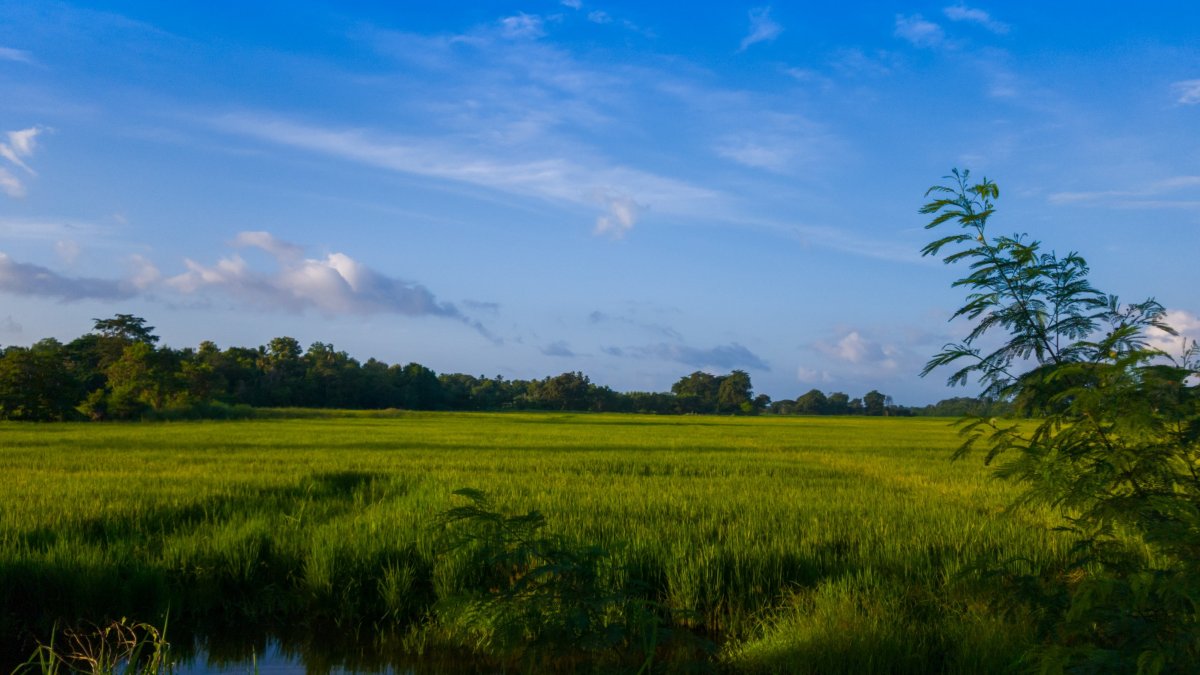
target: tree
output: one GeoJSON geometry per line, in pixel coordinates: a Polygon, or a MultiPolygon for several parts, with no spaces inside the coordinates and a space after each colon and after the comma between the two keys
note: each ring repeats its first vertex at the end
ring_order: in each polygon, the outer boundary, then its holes
{"type": "Polygon", "coordinates": [[[39,341],[29,348],[9,347],[0,354],[0,419],[39,421],[52,421],[69,419],[75,415],[74,408],[82,395],[78,380],[74,377],[68,365],[63,345],[51,338],[39,341]]]}
{"type": "Polygon", "coordinates": [[[823,392],[814,388],[796,399],[795,404],[795,412],[802,414],[815,415],[827,414],[830,405],[830,401],[823,392]]]}
{"type": "Polygon", "coordinates": [[[734,370],[728,375],[721,378],[718,386],[717,401],[718,412],[730,412],[749,413],[753,412],[751,379],[748,373],[742,370],[734,370]]]}
{"type": "Polygon", "coordinates": [[[146,319],[128,314],[118,314],[110,319],[94,319],[94,331],[102,337],[127,342],[142,342],[152,345],[156,344],[160,339],[153,333],[154,327],[146,325],[146,319]]]}
{"type": "Polygon", "coordinates": [[[847,394],[840,392],[832,392],[827,399],[827,408],[828,414],[835,415],[845,415],[851,412],[850,400],[847,394]]]}
{"type": "Polygon", "coordinates": [[[263,350],[257,363],[263,374],[264,394],[268,405],[286,406],[297,405],[301,403],[306,366],[302,360],[303,349],[296,339],[284,336],[273,338],[263,350]]]}
{"type": "MultiPolygon", "coordinates": [[[[1090,285],[1086,260],[1074,252],[1060,257],[1024,235],[993,236],[987,228],[1000,190],[989,180],[970,185],[968,172],[954,171],[946,185],[936,185],[926,193],[935,197],[920,210],[934,216],[927,229],[956,224],[958,228],[926,245],[922,255],[942,256],[946,263],[967,263],[970,272],[953,284],[968,290],[967,302],[952,315],[975,323],[963,341],[948,345],[926,365],[923,375],[943,366],[955,366],[948,382],[960,385],[977,378],[989,398],[1012,401],[1019,411],[1037,420],[1032,425],[986,417],[968,418],[963,425],[964,442],[956,457],[983,446],[987,463],[1000,462],[999,474],[1025,485],[1024,499],[1056,506],[1079,539],[1073,557],[1040,596],[1043,611],[1058,614],[1039,654],[1043,672],[1200,672],[1200,394],[1196,380],[1200,367],[1195,342],[1175,360],[1148,345],[1148,331],[1176,334],[1164,321],[1164,308],[1153,299],[1126,305],[1090,285]],[[1000,345],[983,338],[1001,332],[1000,345]],[[1045,599],[1063,598],[1061,606],[1045,599]]],[[[1038,588],[1028,577],[1018,588],[1038,588]]]]}
{"type": "Polygon", "coordinates": [[[672,384],[671,392],[677,397],[677,402],[680,412],[687,413],[707,413],[716,411],[720,382],[717,377],[702,371],[696,371],[672,384]]]}
{"type": "Polygon", "coordinates": [[[589,395],[593,388],[588,377],[580,372],[567,372],[551,378],[549,377],[539,383],[537,390],[536,397],[541,406],[551,409],[560,410],[585,410],[589,408],[589,395]]]}
{"type": "Polygon", "coordinates": [[[862,401],[864,414],[872,416],[881,416],[886,414],[889,401],[888,397],[876,390],[872,390],[864,395],[862,401]]]}

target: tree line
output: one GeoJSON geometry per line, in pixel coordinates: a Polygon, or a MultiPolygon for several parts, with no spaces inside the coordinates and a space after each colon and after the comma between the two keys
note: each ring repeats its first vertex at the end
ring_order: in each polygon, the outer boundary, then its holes
{"type": "Polygon", "coordinates": [[[45,421],[78,419],[113,420],[153,417],[215,417],[248,416],[258,407],[439,410],[500,410],[505,409],[687,414],[760,414],[899,415],[931,413],[894,405],[890,397],[874,390],[859,398],[813,390],[794,400],[772,401],[767,395],[754,395],[749,373],[737,369],[723,376],[696,371],[678,380],[668,392],[618,392],[594,383],[582,372],[568,372],[538,380],[477,377],[461,373],[439,374],[419,363],[390,364],[372,358],[362,363],[327,343],[315,342],[305,349],[292,337],[276,337],[263,346],[221,348],[207,340],[194,349],[159,346],[159,338],[142,317],[120,314],[108,319],[95,319],[94,330],[65,344],[48,337],[28,347],[10,346],[0,351],[0,419],[45,421]]]}

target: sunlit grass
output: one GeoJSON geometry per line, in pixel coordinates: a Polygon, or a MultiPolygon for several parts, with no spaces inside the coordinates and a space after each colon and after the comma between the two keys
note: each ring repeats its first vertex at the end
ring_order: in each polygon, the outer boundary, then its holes
{"type": "Polygon", "coordinates": [[[486,490],[498,507],[513,512],[542,511],[552,534],[605,548],[628,578],[638,580],[655,601],[683,612],[678,621],[720,643],[723,663],[739,670],[830,672],[839,658],[842,672],[967,671],[1013,662],[1030,637],[1017,617],[996,614],[987,586],[967,582],[969,567],[982,560],[1019,558],[1034,569],[1062,559],[1067,542],[1048,530],[1054,519],[1042,511],[999,515],[1014,493],[975,461],[948,461],[958,439],[948,421],[923,419],[653,417],[610,415],[396,413],[226,422],[72,425],[0,425],[0,608],[0,633],[39,635],[53,622],[133,616],[149,621],[170,609],[173,624],[204,627],[216,620],[325,627],[368,637],[429,624],[433,604],[461,589],[462,570],[438,550],[434,516],[454,505],[453,489],[468,486],[486,490]]]}

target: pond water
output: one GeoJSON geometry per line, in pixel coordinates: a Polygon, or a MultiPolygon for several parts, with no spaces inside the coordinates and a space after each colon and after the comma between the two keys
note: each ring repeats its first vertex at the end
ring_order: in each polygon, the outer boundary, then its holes
{"type": "Polygon", "coordinates": [[[474,673],[493,672],[485,666],[461,655],[432,655],[416,656],[395,651],[391,657],[376,650],[360,650],[350,654],[343,650],[336,653],[309,645],[286,645],[277,639],[271,638],[252,646],[244,645],[233,647],[223,644],[214,652],[200,645],[186,654],[175,653],[174,675],[438,675],[454,673],[474,673]]]}

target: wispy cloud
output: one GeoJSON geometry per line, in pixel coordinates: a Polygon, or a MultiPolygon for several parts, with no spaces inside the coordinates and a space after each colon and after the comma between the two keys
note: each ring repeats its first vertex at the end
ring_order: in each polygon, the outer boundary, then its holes
{"type": "Polygon", "coordinates": [[[0,190],[11,197],[17,198],[22,197],[27,193],[23,183],[15,176],[4,167],[0,166],[0,190]]]}
{"type": "Polygon", "coordinates": [[[870,54],[859,48],[845,48],[835,51],[831,60],[831,66],[840,73],[847,76],[885,76],[891,74],[897,67],[897,58],[894,53],[884,50],[878,50],[870,54]]]}
{"type": "Polygon", "coordinates": [[[505,37],[512,39],[535,39],[545,36],[544,21],[540,16],[520,13],[516,15],[505,17],[500,20],[501,34],[505,37]]]}
{"type": "Polygon", "coordinates": [[[1176,96],[1177,103],[1184,105],[1195,105],[1200,104],[1200,79],[1195,79],[1191,80],[1179,81],[1172,84],[1172,89],[1176,96]]]}
{"type": "Polygon", "coordinates": [[[30,64],[34,63],[32,55],[29,52],[22,50],[0,46],[0,61],[7,61],[30,64]]]}
{"type": "Polygon", "coordinates": [[[633,327],[659,336],[678,341],[682,339],[681,334],[673,328],[665,324],[655,321],[648,321],[639,317],[637,311],[615,315],[597,310],[590,313],[587,320],[593,325],[608,324],[614,324],[633,327]]]}
{"type": "Polygon", "coordinates": [[[894,32],[896,36],[905,40],[917,47],[926,48],[936,48],[945,44],[945,34],[941,26],[925,19],[919,14],[909,16],[901,15],[896,15],[894,32]]]}
{"type": "Polygon", "coordinates": [[[721,139],[714,150],[720,156],[748,167],[776,171],[781,171],[788,165],[793,153],[786,143],[778,144],[767,142],[763,139],[756,138],[750,135],[742,134],[721,139]]]}
{"type": "Polygon", "coordinates": [[[561,0],[560,4],[575,10],[578,10],[582,8],[583,4],[581,0],[561,0]]]}
{"type": "Polygon", "coordinates": [[[111,236],[110,228],[89,222],[70,221],[50,218],[40,219],[8,218],[0,217],[0,239],[8,240],[15,239],[33,241],[55,242],[60,240],[103,239],[111,236]]]}
{"type": "MultiPolygon", "coordinates": [[[[36,139],[44,130],[40,127],[33,127],[22,130],[10,131],[6,133],[7,142],[0,142],[0,158],[9,164],[13,168],[22,170],[27,175],[37,175],[34,171],[26,162],[34,153],[37,143],[36,139]]],[[[26,195],[26,188],[22,181],[8,169],[0,164],[0,188],[11,197],[17,198],[26,195]]]]}
{"type": "Polygon", "coordinates": [[[1135,189],[1084,191],[1067,191],[1051,193],[1046,199],[1053,205],[1068,205],[1101,206],[1115,208],[1176,208],[1191,209],[1200,208],[1200,194],[1194,197],[1177,195],[1178,192],[1190,190],[1200,193],[1200,177],[1187,175],[1173,177],[1156,181],[1135,189]]]}
{"type": "Polygon", "coordinates": [[[997,35],[1007,34],[1010,29],[1009,25],[995,19],[986,11],[981,9],[968,7],[960,4],[946,7],[943,11],[946,17],[952,21],[974,23],[997,35]]]}
{"type": "Polygon", "coordinates": [[[772,41],[782,33],[783,27],[770,18],[770,6],[751,9],[749,15],[750,28],[748,33],[741,41],[739,50],[743,51],[754,44],[772,41]]]}
{"type": "Polygon", "coordinates": [[[630,198],[621,196],[616,197],[606,196],[602,199],[608,204],[608,212],[598,217],[595,224],[594,233],[601,236],[606,235],[616,239],[622,238],[633,228],[642,207],[630,198]]]}
{"type": "Polygon", "coordinates": [[[770,372],[770,366],[762,359],[741,344],[733,343],[707,348],[698,348],[678,344],[660,343],[652,345],[623,348],[615,347],[604,348],[605,353],[615,356],[622,356],[643,359],[655,359],[671,361],[702,369],[709,368],[720,370],[727,370],[743,368],[770,372]]]}
{"type": "Polygon", "coordinates": [[[719,198],[716,193],[668,178],[624,167],[588,166],[558,156],[523,161],[482,154],[470,154],[462,147],[429,139],[404,139],[384,138],[359,130],[332,130],[275,119],[250,116],[227,116],[216,121],[221,128],[277,143],[394,171],[472,184],[503,192],[593,208],[598,198],[604,205],[604,212],[596,222],[597,233],[621,236],[636,223],[637,213],[644,208],[654,208],[658,212],[696,214],[719,198]]]}
{"type": "Polygon", "coordinates": [[[71,277],[62,275],[42,266],[26,263],[17,262],[5,253],[0,253],[0,291],[18,295],[57,298],[66,302],[89,299],[112,300],[130,298],[137,294],[137,289],[130,282],[86,277],[71,277]]]}
{"type": "Polygon", "coordinates": [[[611,23],[613,19],[607,12],[598,10],[587,13],[587,18],[590,22],[598,24],[606,24],[611,23]]]}

